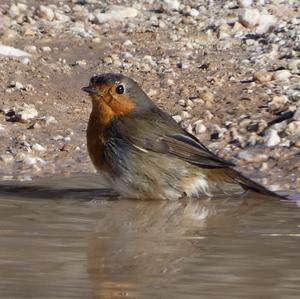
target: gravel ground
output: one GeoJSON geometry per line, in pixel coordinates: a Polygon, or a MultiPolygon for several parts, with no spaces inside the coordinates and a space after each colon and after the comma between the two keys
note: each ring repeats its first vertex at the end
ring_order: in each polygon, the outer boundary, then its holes
{"type": "Polygon", "coordinates": [[[157,1],[101,1],[92,0],[52,1],[0,1],[0,176],[0,180],[31,180],[37,177],[94,171],[87,155],[85,133],[91,105],[88,97],[80,90],[94,73],[111,72],[123,72],[136,79],[157,105],[172,114],[175,120],[196,136],[213,151],[223,157],[236,163],[238,169],[274,190],[300,190],[300,8],[298,0],[182,1],[173,0],[157,1]]]}

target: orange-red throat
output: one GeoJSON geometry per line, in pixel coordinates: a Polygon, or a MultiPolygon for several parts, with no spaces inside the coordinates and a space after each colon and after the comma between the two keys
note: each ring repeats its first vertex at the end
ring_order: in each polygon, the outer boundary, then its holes
{"type": "Polygon", "coordinates": [[[104,83],[100,84],[97,84],[93,87],[95,92],[90,93],[92,100],[92,110],[91,117],[97,118],[98,124],[104,128],[109,124],[113,117],[118,116],[126,115],[133,111],[135,107],[135,104],[132,98],[127,93],[119,94],[115,91],[119,84],[113,83],[104,83]]]}
{"type": "Polygon", "coordinates": [[[87,146],[91,159],[98,170],[102,170],[105,166],[103,159],[103,154],[106,142],[105,130],[115,116],[116,117],[126,115],[134,110],[135,106],[133,101],[127,93],[119,94],[115,93],[116,84],[112,83],[103,83],[90,86],[85,88],[90,95],[92,100],[92,112],[91,112],[87,130],[87,146]]]}

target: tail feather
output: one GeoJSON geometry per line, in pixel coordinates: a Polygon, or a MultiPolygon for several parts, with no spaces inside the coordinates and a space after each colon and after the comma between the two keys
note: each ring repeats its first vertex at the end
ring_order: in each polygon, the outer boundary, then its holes
{"type": "Polygon", "coordinates": [[[276,193],[270,190],[258,183],[248,178],[241,173],[234,169],[227,167],[229,168],[215,169],[216,170],[208,172],[208,177],[211,181],[215,182],[220,186],[228,184],[234,187],[235,186],[239,185],[242,189],[246,190],[250,190],[267,196],[275,197],[283,199],[287,199],[287,198],[276,193]]]}
{"type": "Polygon", "coordinates": [[[248,178],[236,170],[231,168],[229,169],[228,170],[228,175],[236,182],[241,185],[241,187],[245,190],[249,190],[254,191],[261,194],[269,196],[281,198],[283,199],[287,199],[287,198],[276,193],[270,190],[258,183],[248,178]]]}

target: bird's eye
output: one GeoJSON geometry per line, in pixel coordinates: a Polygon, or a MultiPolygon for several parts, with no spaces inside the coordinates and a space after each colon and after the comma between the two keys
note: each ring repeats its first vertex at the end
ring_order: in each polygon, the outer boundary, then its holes
{"type": "Polygon", "coordinates": [[[123,94],[125,90],[123,85],[118,85],[116,88],[116,93],[121,94],[123,94]]]}

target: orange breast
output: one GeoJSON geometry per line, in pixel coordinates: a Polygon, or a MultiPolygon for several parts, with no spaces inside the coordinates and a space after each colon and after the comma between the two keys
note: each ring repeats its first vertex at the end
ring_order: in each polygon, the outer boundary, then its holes
{"type": "Polygon", "coordinates": [[[87,131],[87,145],[89,154],[92,161],[95,166],[98,170],[105,170],[105,165],[103,160],[103,156],[105,148],[106,139],[105,138],[105,131],[107,127],[110,123],[114,117],[125,115],[131,112],[134,108],[134,104],[131,99],[124,96],[120,99],[114,98],[108,96],[101,99],[94,98],[92,111],[89,119],[87,131]]]}
{"type": "Polygon", "coordinates": [[[103,169],[103,155],[105,142],[103,133],[103,129],[102,129],[98,120],[92,112],[88,123],[87,134],[87,146],[89,155],[95,167],[99,170],[103,169]]]}

